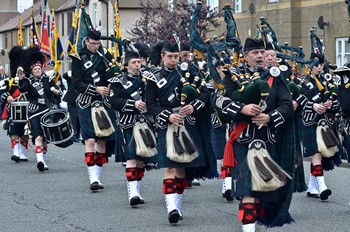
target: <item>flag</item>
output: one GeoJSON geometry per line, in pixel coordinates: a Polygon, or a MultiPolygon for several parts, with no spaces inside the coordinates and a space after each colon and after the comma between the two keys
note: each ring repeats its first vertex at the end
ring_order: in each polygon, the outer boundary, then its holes
{"type": "Polygon", "coordinates": [[[30,47],[32,47],[36,46],[40,47],[41,44],[40,39],[40,38],[37,27],[35,20],[33,11],[32,10],[31,18],[31,22],[30,39],[30,47]]]}
{"type": "Polygon", "coordinates": [[[82,45],[83,40],[87,35],[89,30],[93,30],[93,26],[91,22],[91,20],[88,14],[86,13],[85,8],[81,7],[80,10],[80,14],[78,20],[78,28],[76,36],[76,40],[74,46],[75,51],[74,55],[77,56],[79,52],[83,51],[83,43],[82,45]]]}
{"type": "Polygon", "coordinates": [[[23,46],[24,44],[23,33],[22,28],[23,26],[22,17],[23,16],[19,15],[19,21],[18,36],[17,45],[19,46],[23,46]]]}
{"type": "Polygon", "coordinates": [[[55,81],[56,81],[59,79],[60,75],[59,71],[62,63],[64,53],[63,52],[63,48],[61,43],[60,38],[56,25],[55,20],[54,9],[52,9],[52,20],[50,37],[51,47],[51,57],[55,65],[54,68],[55,74],[56,72],[55,81]]]}
{"type": "MultiPolygon", "coordinates": [[[[46,10],[46,6],[44,6],[43,11],[42,25],[41,30],[41,49],[42,53],[49,57],[51,56],[49,40],[48,35],[48,24],[46,10]]],[[[47,60],[49,60],[48,58],[47,60]]]]}
{"type": "Polygon", "coordinates": [[[69,54],[73,54],[77,51],[75,51],[75,46],[74,46],[76,39],[76,35],[78,22],[79,16],[79,9],[81,5],[81,0],[77,1],[76,0],[76,5],[75,9],[74,14],[72,25],[68,38],[68,44],[67,53],[69,54]]]}
{"type": "MultiPolygon", "coordinates": [[[[115,38],[120,39],[121,39],[120,21],[119,12],[118,4],[118,0],[116,0],[114,4],[114,28],[115,38]]],[[[122,47],[117,43],[114,43],[114,59],[119,62],[120,62],[121,56],[120,51],[122,51],[122,47]]]]}

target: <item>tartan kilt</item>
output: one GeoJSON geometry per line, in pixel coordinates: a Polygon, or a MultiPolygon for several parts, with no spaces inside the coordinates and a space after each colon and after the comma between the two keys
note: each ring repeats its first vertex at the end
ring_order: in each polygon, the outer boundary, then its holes
{"type": "Polygon", "coordinates": [[[152,163],[156,162],[156,156],[147,158],[136,155],[136,146],[135,141],[133,135],[133,128],[125,129],[124,128],[123,133],[119,127],[116,129],[118,134],[117,138],[116,155],[116,162],[120,162],[124,162],[128,160],[138,160],[143,161],[146,163],[152,163]],[[124,142],[123,135],[125,139],[125,144],[124,142]],[[118,157],[118,161],[117,160],[118,157]]]}
{"type": "MultiPolygon", "coordinates": [[[[257,192],[251,190],[251,173],[247,161],[248,143],[244,144],[241,144],[236,141],[234,143],[234,151],[235,161],[237,162],[236,166],[232,169],[232,196],[237,197],[250,196],[259,199],[263,201],[267,201],[272,202],[277,201],[277,191],[263,192],[257,192]]],[[[272,159],[276,160],[277,155],[276,146],[270,143],[266,143],[267,149],[272,159]]]]}
{"type": "Polygon", "coordinates": [[[317,125],[306,126],[302,123],[300,123],[301,138],[303,145],[303,156],[305,157],[309,157],[319,152],[318,149],[316,137],[316,131],[317,125]]]}
{"type": "Polygon", "coordinates": [[[158,128],[157,133],[157,150],[158,152],[157,157],[158,167],[161,168],[182,168],[205,167],[206,165],[206,161],[205,154],[203,150],[203,145],[201,141],[201,136],[197,127],[197,125],[190,125],[185,122],[185,126],[199,154],[199,156],[191,162],[189,163],[180,163],[172,161],[166,157],[167,151],[166,136],[167,128],[163,129],[158,128]]]}
{"type": "MultiPolygon", "coordinates": [[[[90,107],[83,109],[81,109],[77,104],[77,112],[79,120],[81,127],[81,134],[83,139],[86,140],[90,138],[92,138],[96,140],[100,139],[105,140],[115,140],[116,133],[115,132],[110,135],[111,136],[103,137],[96,137],[92,121],[91,109],[90,107]]],[[[116,129],[116,115],[115,111],[111,108],[104,106],[108,114],[115,129],[116,129]]]]}
{"type": "Polygon", "coordinates": [[[213,150],[216,157],[216,159],[220,160],[223,159],[223,156],[226,143],[226,128],[225,126],[221,126],[217,128],[211,128],[211,134],[210,136],[213,150]]]}
{"type": "Polygon", "coordinates": [[[9,127],[7,131],[7,135],[11,136],[14,135],[18,135],[20,137],[24,135],[24,128],[26,124],[26,122],[10,122],[9,125],[9,127]]]}

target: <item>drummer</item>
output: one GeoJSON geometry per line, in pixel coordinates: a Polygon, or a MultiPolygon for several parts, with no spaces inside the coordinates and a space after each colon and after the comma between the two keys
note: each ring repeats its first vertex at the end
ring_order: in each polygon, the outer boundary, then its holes
{"type": "MultiPolygon", "coordinates": [[[[16,118],[17,114],[12,114],[12,107],[18,102],[21,112],[23,108],[28,107],[25,103],[26,99],[26,90],[23,84],[23,76],[19,77],[17,73],[23,74],[23,68],[19,67],[20,62],[24,51],[21,46],[16,46],[11,49],[9,54],[10,62],[10,66],[11,78],[6,78],[4,81],[4,88],[3,93],[1,97],[5,104],[4,105],[3,110],[2,119],[6,122],[4,128],[7,129],[7,133],[11,139],[11,143],[12,151],[11,160],[17,163],[21,162],[27,162],[28,160],[25,154],[28,147],[28,136],[24,132],[25,122],[27,115],[25,114],[20,118],[16,118]]],[[[23,110],[25,113],[25,108],[23,110]]]]}
{"type": "MultiPolygon", "coordinates": [[[[25,49],[23,61],[23,67],[27,77],[24,84],[28,86],[28,99],[29,103],[28,110],[28,115],[30,127],[32,134],[32,141],[35,146],[34,151],[37,158],[37,167],[40,172],[42,172],[49,169],[46,162],[47,142],[45,140],[43,130],[42,130],[40,121],[42,116],[47,112],[49,112],[50,108],[55,107],[53,104],[55,98],[60,97],[60,92],[54,82],[44,74],[43,70],[44,56],[37,47],[25,49]]],[[[23,79],[23,76],[19,77],[23,79]]]]}

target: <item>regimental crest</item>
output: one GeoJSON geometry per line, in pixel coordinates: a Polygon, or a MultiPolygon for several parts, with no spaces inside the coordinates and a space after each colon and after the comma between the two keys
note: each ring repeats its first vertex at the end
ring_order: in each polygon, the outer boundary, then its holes
{"type": "Polygon", "coordinates": [[[249,150],[254,149],[258,150],[262,149],[266,149],[266,145],[265,142],[259,139],[257,139],[253,140],[249,145],[248,148],[249,150]]]}
{"type": "Polygon", "coordinates": [[[274,77],[278,77],[280,74],[280,69],[276,67],[271,67],[270,70],[270,74],[274,77]]]}
{"type": "Polygon", "coordinates": [[[285,65],[281,65],[280,64],[279,69],[284,72],[288,70],[288,67],[285,65]]]}

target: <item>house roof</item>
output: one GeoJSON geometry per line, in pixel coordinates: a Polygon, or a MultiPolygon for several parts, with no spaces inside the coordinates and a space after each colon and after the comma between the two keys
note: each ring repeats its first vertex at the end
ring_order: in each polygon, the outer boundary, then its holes
{"type": "Polygon", "coordinates": [[[59,8],[57,8],[56,12],[65,11],[72,9],[76,8],[75,7],[75,1],[73,0],[67,0],[66,2],[62,4],[59,8]]]}
{"type": "Polygon", "coordinates": [[[41,14],[40,16],[41,6],[41,1],[36,1],[38,2],[35,2],[32,8],[30,8],[26,9],[23,13],[19,13],[14,17],[10,19],[9,20],[9,21],[3,24],[0,28],[0,33],[6,32],[9,31],[16,29],[18,29],[19,25],[19,15],[23,16],[22,17],[22,21],[23,27],[29,26],[31,23],[31,16],[33,11],[33,15],[34,13],[36,23],[41,23],[42,19],[41,14]]]}

